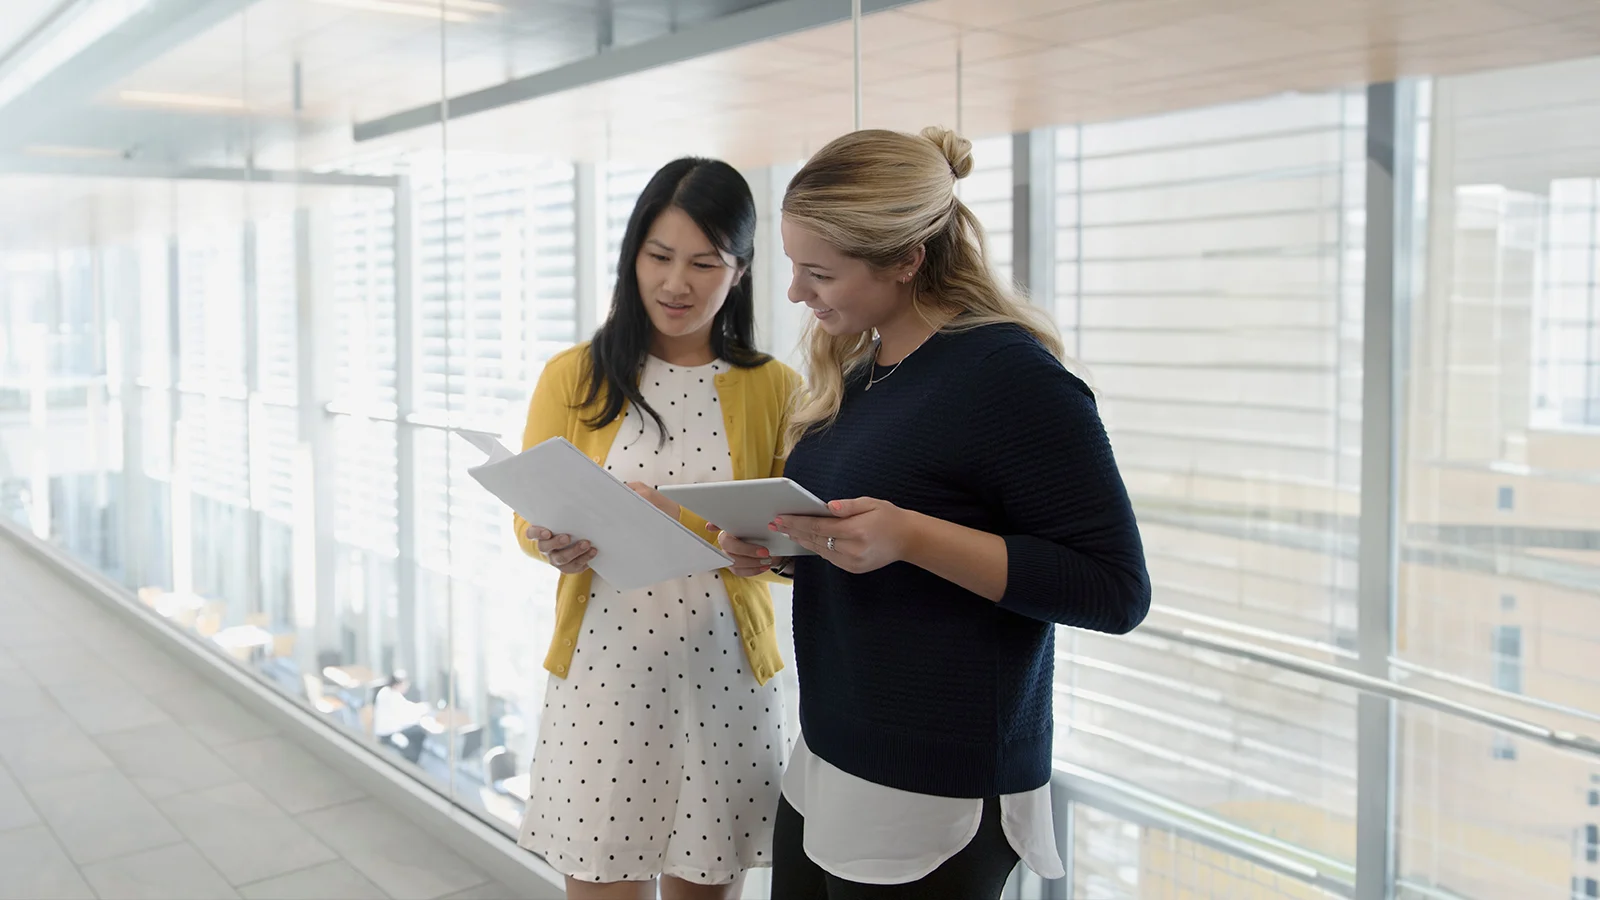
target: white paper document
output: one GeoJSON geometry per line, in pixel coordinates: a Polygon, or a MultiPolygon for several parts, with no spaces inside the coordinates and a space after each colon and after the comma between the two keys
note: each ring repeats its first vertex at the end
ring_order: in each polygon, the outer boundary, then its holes
{"type": "Polygon", "coordinates": [[[468,469],[468,474],[528,522],[548,528],[553,534],[569,534],[576,540],[588,540],[598,551],[590,567],[611,586],[623,590],[640,589],[669,579],[708,572],[731,565],[731,559],[598,466],[565,438],[552,438],[515,455],[492,435],[457,429],[457,433],[489,456],[483,464],[468,469]]]}

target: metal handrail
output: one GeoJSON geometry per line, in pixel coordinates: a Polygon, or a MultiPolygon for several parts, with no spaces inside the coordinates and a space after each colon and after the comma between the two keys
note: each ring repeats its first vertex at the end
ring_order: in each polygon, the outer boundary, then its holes
{"type": "MultiPolygon", "coordinates": [[[[1321,775],[1329,779],[1342,779],[1353,784],[1358,776],[1354,770],[1341,768],[1331,760],[1294,750],[1260,738],[1244,736],[1223,725],[1213,725],[1188,718],[1179,714],[1096,691],[1071,686],[1055,685],[1054,696],[1077,699],[1103,709],[1110,709],[1160,725],[1166,725],[1198,737],[1228,743],[1236,750],[1252,751],[1298,767],[1320,770],[1321,775]]],[[[1065,720],[1073,724],[1074,729],[1085,727],[1069,717],[1065,720]]]]}
{"type": "Polygon", "coordinates": [[[1053,787],[1065,795],[1064,799],[1108,812],[1139,825],[1162,830],[1344,897],[1355,897],[1355,873],[1352,865],[1272,837],[1092,769],[1058,760],[1054,763],[1053,787]]]}
{"type": "Polygon", "coordinates": [[[1152,604],[1150,612],[1153,614],[1186,620],[1191,623],[1218,630],[1245,636],[1262,638],[1276,643],[1321,653],[1333,658],[1356,662],[1360,655],[1335,645],[1312,639],[1277,633],[1270,630],[1228,620],[1164,604],[1152,604]]]}
{"type": "Polygon", "coordinates": [[[1585,734],[1553,729],[1530,721],[1489,711],[1435,694],[1402,685],[1388,679],[1374,677],[1270,648],[1192,629],[1171,629],[1147,624],[1140,627],[1141,632],[1161,639],[1239,657],[1378,695],[1428,708],[1561,749],[1600,758],[1600,740],[1585,734]]]}
{"type": "Polygon", "coordinates": [[[1466,896],[1435,885],[1407,878],[1402,878],[1396,880],[1396,887],[1406,889],[1409,893],[1434,900],[1473,900],[1466,896]]]}
{"type": "Polygon", "coordinates": [[[1461,676],[1399,658],[1391,658],[1391,667],[1407,674],[1440,681],[1509,703],[1536,708],[1544,711],[1600,724],[1600,713],[1593,712],[1528,695],[1513,693],[1461,676]]]}

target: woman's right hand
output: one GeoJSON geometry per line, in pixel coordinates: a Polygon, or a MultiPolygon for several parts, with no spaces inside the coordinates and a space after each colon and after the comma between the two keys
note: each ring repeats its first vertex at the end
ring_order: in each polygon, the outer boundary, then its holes
{"type": "Polygon", "coordinates": [[[525,532],[527,539],[537,542],[537,548],[551,564],[564,574],[575,575],[588,569],[597,552],[586,540],[575,541],[570,535],[552,533],[549,529],[535,525],[530,525],[525,532]]]}
{"type": "Polygon", "coordinates": [[[707,523],[707,531],[717,533],[717,542],[723,552],[733,559],[733,565],[729,567],[734,574],[740,577],[750,578],[759,576],[782,564],[781,559],[773,557],[768,549],[759,545],[744,541],[721,529],[715,524],[707,523]]]}

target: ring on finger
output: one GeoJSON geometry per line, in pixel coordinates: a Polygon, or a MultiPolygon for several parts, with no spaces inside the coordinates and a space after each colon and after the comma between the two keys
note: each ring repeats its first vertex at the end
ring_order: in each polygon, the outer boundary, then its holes
{"type": "Polygon", "coordinates": [[[830,536],[826,538],[825,546],[826,550],[830,552],[835,550],[835,536],[830,536]]]}

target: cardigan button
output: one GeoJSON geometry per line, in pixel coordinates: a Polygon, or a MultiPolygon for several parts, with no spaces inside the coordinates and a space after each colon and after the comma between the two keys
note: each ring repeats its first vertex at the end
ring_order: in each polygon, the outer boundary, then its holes
{"type": "Polygon", "coordinates": [[[573,646],[573,641],[570,639],[566,639],[562,642],[564,646],[569,648],[573,646]]]}
{"type": "Polygon", "coordinates": [[[566,670],[566,666],[562,664],[555,665],[554,671],[558,674],[564,674],[566,670]]]}

